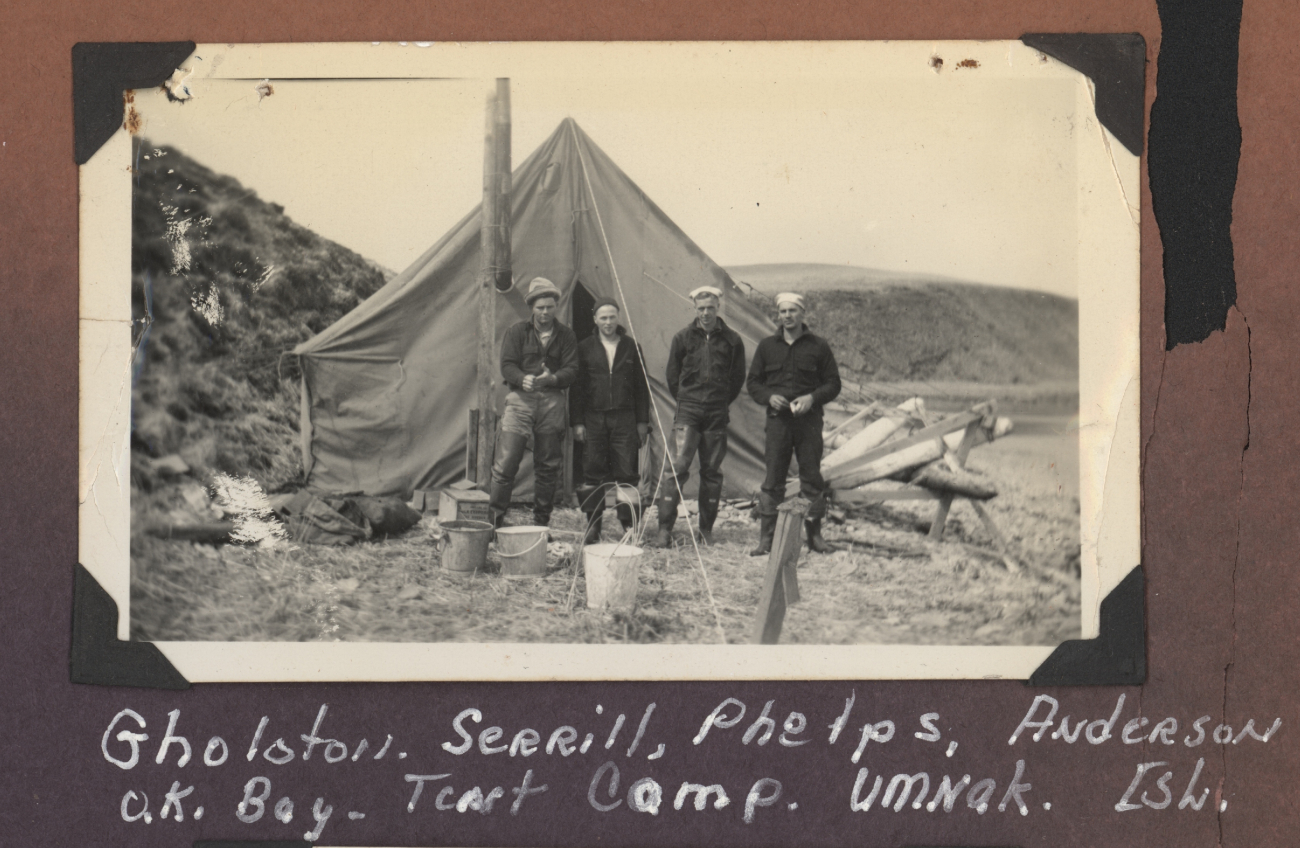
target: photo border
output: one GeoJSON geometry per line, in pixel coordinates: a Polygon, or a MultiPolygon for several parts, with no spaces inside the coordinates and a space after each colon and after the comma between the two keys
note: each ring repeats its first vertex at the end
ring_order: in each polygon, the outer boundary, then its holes
{"type": "MultiPolygon", "coordinates": [[[[154,642],[189,681],[898,679],[1027,678],[1057,646],[998,647],[948,646],[639,645],[406,643],[248,643],[154,642]]],[[[1082,579],[1083,638],[1098,636],[1100,602],[1138,563],[1140,548],[1138,454],[1138,161],[1095,119],[1096,136],[1079,133],[1080,462],[1083,561],[1097,563],[1082,579]]],[[[131,211],[130,134],[120,129],[81,169],[81,399],[79,548],[81,561],[119,606],[118,639],[129,637],[130,275],[131,211]]],[[[214,76],[234,79],[492,76],[516,76],[537,61],[555,61],[556,51],[585,66],[611,51],[698,50],[741,46],[728,43],[675,45],[636,42],[604,44],[344,45],[200,45],[195,55],[224,58],[214,76]]],[[[1018,50],[1041,56],[1018,42],[893,42],[893,48],[923,53],[960,47],[991,70],[1018,50]]],[[[779,42],[744,44],[745,49],[789,61],[789,51],[851,51],[871,42],[779,42]]],[[[1080,107],[1091,109],[1092,82],[1080,74],[1080,107]]]]}

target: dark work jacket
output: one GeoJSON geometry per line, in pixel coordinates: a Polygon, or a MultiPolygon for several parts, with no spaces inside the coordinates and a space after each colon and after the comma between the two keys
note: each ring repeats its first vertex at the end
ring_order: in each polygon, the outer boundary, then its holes
{"type": "Polygon", "coordinates": [[[639,347],[625,332],[624,328],[619,325],[617,346],[612,368],[598,330],[578,344],[578,373],[569,395],[571,422],[576,425],[584,422],[585,413],[629,410],[634,411],[636,423],[649,423],[650,396],[639,347]]]}
{"type": "Polygon", "coordinates": [[[553,332],[544,351],[534,324],[530,320],[515,324],[503,335],[500,358],[500,369],[505,382],[511,387],[517,390],[521,389],[524,377],[528,375],[540,376],[547,367],[556,378],[556,382],[552,388],[563,389],[568,388],[577,376],[577,345],[576,336],[570,328],[556,321],[553,326],[553,332]]]}
{"type": "Polygon", "coordinates": [[[672,340],[666,373],[668,388],[679,404],[690,404],[711,407],[726,408],[737,398],[745,384],[745,356],[743,339],[719,318],[713,333],[706,334],[696,321],[676,334],[672,340]]]}
{"type": "Polygon", "coordinates": [[[769,414],[778,414],[769,405],[770,398],[776,393],[790,400],[811,393],[815,412],[838,396],[841,390],[841,382],[836,362],[827,340],[808,331],[805,325],[804,332],[792,345],[787,343],[780,328],[775,335],[763,338],[759,343],[749,371],[748,388],[754,402],[769,408],[769,414]]]}

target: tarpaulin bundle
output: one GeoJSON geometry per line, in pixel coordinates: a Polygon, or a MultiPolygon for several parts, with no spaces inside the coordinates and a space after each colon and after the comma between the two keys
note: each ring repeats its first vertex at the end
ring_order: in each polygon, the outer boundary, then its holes
{"type": "Polygon", "coordinates": [[[356,494],[333,496],[319,496],[307,490],[300,490],[280,506],[275,512],[285,522],[290,539],[296,542],[337,546],[353,544],[358,541],[402,533],[420,520],[421,515],[396,497],[373,497],[356,494]]]}
{"type": "MultiPolygon", "coordinates": [[[[314,490],[391,494],[444,487],[463,478],[468,411],[474,405],[477,346],[477,279],[480,269],[480,210],[475,208],[414,263],[351,312],[292,352],[300,357],[303,377],[302,450],[309,483],[314,490]]],[[[698,248],[572,121],[568,119],[512,174],[511,245],[515,288],[497,297],[497,340],[509,326],[530,316],[521,291],[533,277],[543,276],[560,286],[560,319],[570,324],[575,290],[579,283],[594,297],[614,297],[634,318],[635,333],[643,351],[659,419],[669,427],[675,407],[664,380],[671,338],[695,318],[688,292],[705,284],[724,290],[722,317],[745,341],[747,357],[774,327],[722,269],[698,248]],[[611,260],[622,283],[614,282],[611,260]]],[[[747,495],[757,490],[763,478],[763,410],[743,395],[731,407],[729,451],[724,470],[728,495],[747,495]]],[[[514,488],[517,498],[531,494],[531,465],[527,458],[514,488]]],[[[504,391],[496,374],[498,410],[504,391]]]]}

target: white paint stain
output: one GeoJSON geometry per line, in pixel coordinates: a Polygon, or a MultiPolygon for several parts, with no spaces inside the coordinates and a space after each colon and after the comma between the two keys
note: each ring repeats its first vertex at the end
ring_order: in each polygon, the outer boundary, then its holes
{"type": "Polygon", "coordinates": [[[200,236],[212,222],[211,217],[195,218],[183,218],[180,208],[169,204],[162,204],[161,208],[166,217],[165,237],[172,247],[172,265],[170,273],[174,275],[185,275],[191,270],[192,258],[190,247],[190,230],[198,225],[200,236]]]}
{"type": "Polygon", "coordinates": [[[218,292],[215,286],[210,285],[204,293],[191,295],[191,306],[196,311],[206,320],[208,324],[215,327],[220,323],[223,317],[223,309],[220,302],[218,292]]]}
{"type": "Polygon", "coordinates": [[[251,283],[252,290],[255,292],[271,280],[278,266],[273,265],[269,265],[256,280],[251,283]]]}
{"type": "Polygon", "coordinates": [[[165,85],[171,97],[180,101],[185,101],[192,98],[193,94],[186,83],[195,71],[182,67],[175,70],[165,85]]]}
{"type": "Polygon", "coordinates": [[[265,493],[258,482],[250,477],[235,477],[219,472],[214,478],[213,485],[216,505],[235,523],[231,536],[233,541],[272,547],[284,542],[286,538],[284,525],[275,517],[265,493]]]}

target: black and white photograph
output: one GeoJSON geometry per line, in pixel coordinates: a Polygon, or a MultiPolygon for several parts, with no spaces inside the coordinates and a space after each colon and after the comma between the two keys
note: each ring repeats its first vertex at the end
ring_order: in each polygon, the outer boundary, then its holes
{"type": "Polygon", "coordinates": [[[1060,642],[1097,635],[1099,601],[1138,560],[1137,428],[1138,156],[1098,119],[1089,77],[1021,42],[757,43],[202,45],[163,88],[128,93],[123,127],[82,171],[81,559],[119,604],[119,637],[156,643],[189,680],[1026,677],[1060,642]]]}

